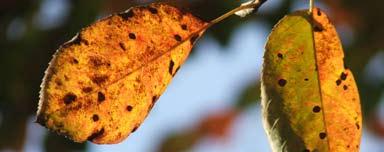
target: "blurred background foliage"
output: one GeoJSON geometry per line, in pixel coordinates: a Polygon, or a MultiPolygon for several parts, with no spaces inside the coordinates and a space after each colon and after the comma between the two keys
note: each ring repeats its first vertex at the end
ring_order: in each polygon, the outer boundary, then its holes
{"type": "MultiPolygon", "coordinates": [[[[40,83],[47,65],[58,46],[72,37],[83,27],[88,25],[98,19],[112,13],[123,11],[132,6],[154,2],[149,0],[110,0],[106,1],[96,0],[1,0],[0,4],[0,65],[1,71],[0,80],[0,150],[8,150],[23,151],[28,124],[34,117],[38,101],[38,95],[40,83]]],[[[359,87],[364,115],[365,125],[368,130],[378,136],[384,138],[384,117],[383,106],[379,106],[384,92],[384,42],[382,37],[384,33],[384,13],[380,13],[384,1],[334,0],[324,0],[317,3],[325,9],[336,25],[343,41],[346,57],[346,65],[353,70],[359,87]]],[[[192,128],[187,128],[181,132],[174,132],[164,139],[158,147],[158,151],[171,152],[188,150],[201,139],[207,136],[212,136],[219,139],[225,139],[233,120],[246,108],[257,103],[260,95],[259,91],[260,83],[256,81],[251,83],[240,94],[232,109],[223,110],[207,116],[192,128]]],[[[223,22],[208,30],[208,34],[214,38],[225,48],[234,30],[242,23],[252,21],[263,22],[269,29],[298,3],[307,3],[307,0],[268,0],[257,14],[249,16],[245,19],[231,17],[223,22]]],[[[188,1],[176,0],[166,0],[191,12],[204,20],[208,21],[239,5],[241,1],[237,0],[224,1],[220,0],[192,0],[188,1]]],[[[44,151],[85,151],[87,146],[83,144],[77,144],[54,134],[46,133],[43,147],[44,151]]]]}

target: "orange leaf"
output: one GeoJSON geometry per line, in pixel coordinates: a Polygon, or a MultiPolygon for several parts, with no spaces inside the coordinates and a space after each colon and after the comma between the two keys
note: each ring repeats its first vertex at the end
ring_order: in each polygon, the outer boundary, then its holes
{"type": "Polygon", "coordinates": [[[134,7],[125,12],[107,17],[81,30],[81,32],[70,41],[59,48],[51,61],[41,86],[39,107],[37,115],[37,122],[56,132],[64,135],[77,142],[83,142],[87,140],[100,144],[119,143],[138,128],[173,77],[189,55],[195,41],[204,31],[208,24],[193,16],[169,5],[156,3],[146,6],[134,7]]]}

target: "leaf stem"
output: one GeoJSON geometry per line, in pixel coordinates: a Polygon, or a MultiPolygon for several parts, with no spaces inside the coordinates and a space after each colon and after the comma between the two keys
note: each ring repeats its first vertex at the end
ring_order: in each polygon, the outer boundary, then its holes
{"type": "Polygon", "coordinates": [[[309,0],[309,14],[312,14],[314,6],[314,0],[309,0]]]}
{"type": "Polygon", "coordinates": [[[251,3],[247,5],[242,5],[226,13],[215,19],[211,21],[210,22],[207,26],[207,28],[225,19],[239,11],[246,9],[253,8],[254,8],[256,12],[260,6],[265,2],[268,0],[259,0],[258,3],[251,3]]]}

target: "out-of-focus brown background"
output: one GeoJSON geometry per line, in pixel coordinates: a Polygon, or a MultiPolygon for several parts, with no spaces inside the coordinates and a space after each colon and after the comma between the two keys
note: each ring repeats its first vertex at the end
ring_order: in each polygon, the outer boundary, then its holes
{"type": "MultiPolygon", "coordinates": [[[[48,63],[58,46],[71,38],[77,31],[98,19],[111,13],[123,11],[132,6],[153,2],[149,0],[136,1],[130,0],[41,0],[1,0],[0,5],[0,125],[0,151],[6,150],[17,151],[35,151],[26,147],[26,142],[33,145],[44,151],[91,151],[89,143],[81,144],[74,143],[62,137],[45,131],[37,133],[40,138],[29,137],[37,127],[33,122],[34,116],[36,111],[41,80],[48,63]]],[[[346,56],[346,65],[354,72],[359,88],[364,116],[364,131],[372,135],[369,140],[362,141],[377,140],[384,141],[384,38],[384,13],[381,13],[384,1],[334,0],[316,1],[319,7],[323,8],[334,22],[342,39],[346,56]]],[[[157,145],[149,144],[158,151],[171,152],[193,150],[197,144],[208,136],[214,139],[227,139],[238,116],[242,115],[247,108],[257,105],[259,100],[259,83],[256,79],[243,88],[234,99],[233,106],[205,115],[191,127],[171,132],[161,138],[157,145]]],[[[308,2],[304,0],[268,0],[258,13],[245,18],[231,17],[208,30],[207,37],[213,38],[209,40],[204,38],[196,44],[214,42],[224,49],[219,53],[224,54],[235,50],[227,49],[234,32],[240,26],[249,22],[261,23],[266,30],[270,30],[275,23],[287,13],[297,8],[305,8],[308,2]]],[[[239,5],[242,1],[234,0],[195,0],[185,1],[169,0],[167,1],[192,12],[204,20],[208,21],[239,5]]],[[[262,50],[262,48],[254,48],[254,50],[262,50]]],[[[265,39],[261,34],[260,39],[265,39]]],[[[190,57],[194,58],[195,52],[190,57]]],[[[378,151],[384,151],[383,147],[378,151]]]]}

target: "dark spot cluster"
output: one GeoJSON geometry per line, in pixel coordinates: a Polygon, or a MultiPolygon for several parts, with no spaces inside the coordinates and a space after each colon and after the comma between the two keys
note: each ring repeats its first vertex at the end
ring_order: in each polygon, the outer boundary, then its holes
{"type": "MultiPolygon", "coordinates": [[[[342,72],[339,77],[340,78],[336,80],[336,85],[338,86],[343,82],[341,81],[345,81],[346,80],[348,75],[346,73],[342,72]]],[[[348,89],[348,86],[347,85],[343,85],[343,89],[346,90],[348,89]]]]}
{"type": "Polygon", "coordinates": [[[69,92],[71,93],[68,93],[64,96],[63,100],[66,105],[70,104],[75,101],[76,101],[77,96],[73,93],[69,92]]]}
{"type": "Polygon", "coordinates": [[[132,10],[129,10],[129,11],[118,14],[119,16],[125,20],[127,20],[132,17],[134,16],[134,14],[132,10]]]}
{"type": "Polygon", "coordinates": [[[95,132],[88,137],[87,139],[90,141],[92,141],[97,138],[102,136],[103,135],[105,131],[104,132],[104,128],[100,129],[100,130],[95,132]]]}
{"type": "Polygon", "coordinates": [[[98,97],[97,98],[98,102],[102,102],[105,101],[106,97],[105,96],[102,92],[98,92],[98,97]]]}

